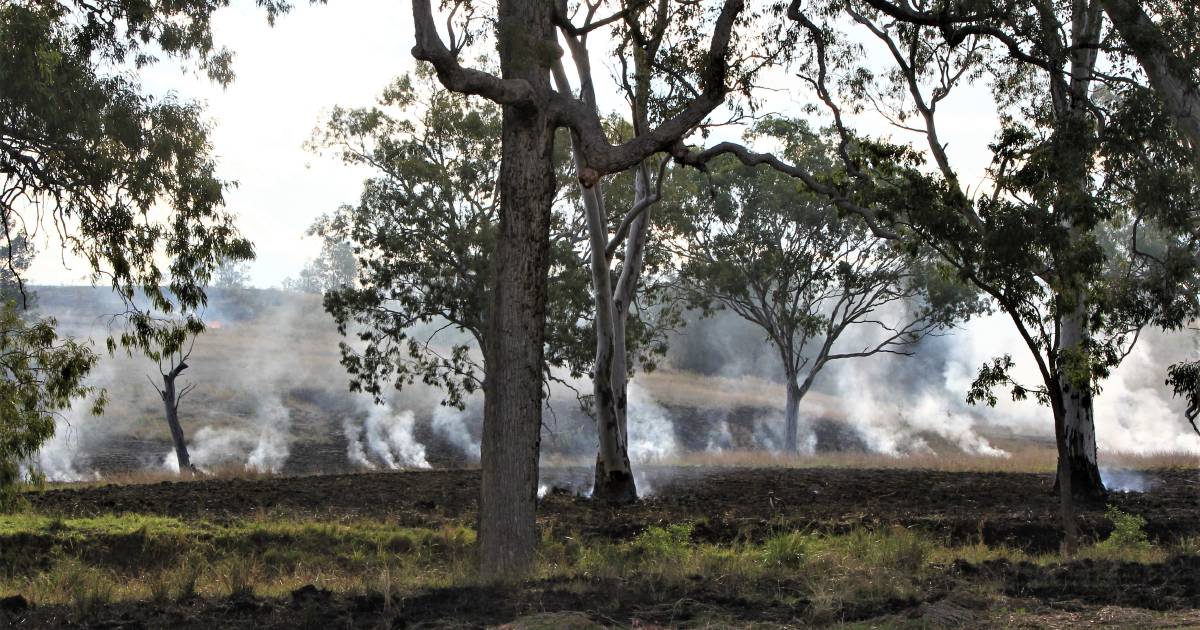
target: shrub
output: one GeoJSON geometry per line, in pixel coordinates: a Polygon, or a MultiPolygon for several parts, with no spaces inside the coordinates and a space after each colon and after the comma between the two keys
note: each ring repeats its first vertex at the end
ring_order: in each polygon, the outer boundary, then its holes
{"type": "Polygon", "coordinates": [[[1107,538],[1096,545],[1096,549],[1107,552],[1117,551],[1134,552],[1147,552],[1151,550],[1151,544],[1144,529],[1147,521],[1141,516],[1124,512],[1113,506],[1109,506],[1106,511],[1106,516],[1113,524],[1113,530],[1107,538]]]}
{"type": "Polygon", "coordinates": [[[682,523],[661,527],[653,526],[648,528],[634,539],[631,546],[636,551],[651,559],[664,559],[681,558],[687,553],[691,544],[690,538],[694,528],[693,523],[682,523]]]}

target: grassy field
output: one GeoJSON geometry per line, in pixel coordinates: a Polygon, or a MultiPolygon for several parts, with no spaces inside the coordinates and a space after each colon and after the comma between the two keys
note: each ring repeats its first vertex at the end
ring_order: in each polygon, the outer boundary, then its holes
{"type": "MultiPolygon", "coordinates": [[[[406,528],[373,519],[342,524],[264,517],[220,523],[128,514],[89,518],[62,518],[32,513],[0,516],[0,548],[5,571],[0,580],[0,592],[19,593],[36,606],[57,609],[64,620],[85,623],[116,602],[142,602],[158,606],[183,605],[194,600],[251,597],[286,597],[307,585],[338,595],[378,602],[382,616],[401,610],[411,596],[434,589],[461,589],[482,586],[471,562],[475,534],[470,527],[406,528]]],[[[896,527],[873,530],[858,528],[836,535],[783,530],[761,541],[721,545],[694,542],[689,522],[647,528],[627,541],[597,541],[569,531],[544,530],[538,565],[531,581],[589,593],[601,584],[617,593],[641,592],[646,610],[680,605],[680,595],[703,583],[706,597],[739,602],[739,608],[793,609],[798,623],[837,624],[849,611],[884,612],[898,603],[922,601],[947,585],[940,579],[955,563],[1026,562],[1046,568],[1062,561],[1057,555],[1029,555],[1015,549],[982,545],[951,546],[922,532],[896,527]]],[[[1173,556],[1200,553],[1200,540],[1191,538],[1163,548],[1148,541],[1136,516],[1111,512],[1118,525],[1109,538],[1079,551],[1080,560],[1161,563],[1173,556]]],[[[1014,612],[1001,580],[982,578],[953,584],[954,596],[987,612],[975,621],[999,621],[1014,612]]],[[[689,625],[737,624],[737,616],[716,609],[687,620],[689,625]]]]}
{"type": "MultiPolygon", "coordinates": [[[[447,471],[296,477],[236,474],[170,483],[144,478],[122,485],[77,484],[29,494],[24,510],[0,516],[0,599],[0,611],[0,625],[36,628],[379,628],[402,627],[618,628],[955,627],[1185,627],[1200,624],[1200,505],[1193,466],[1141,470],[1161,483],[1150,493],[1115,494],[1107,506],[1094,506],[1083,512],[1087,543],[1073,558],[1064,558],[1043,542],[1055,532],[1054,497],[1034,458],[1019,459],[1030,472],[993,470],[969,461],[896,460],[892,468],[858,469],[876,459],[823,460],[824,469],[786,460],[769,467],[745,468],[750,456],[732,455],[659,470],[661,492],[630,508],[612,509],[559,491],[548,494],[538,512],[542,537],[535,574],[518,586],[487,585],[475,572],[474,502],[478,471],[447,471]]],[[[1178,464],[1160,457],[1125,464],[1178,464]]]]}

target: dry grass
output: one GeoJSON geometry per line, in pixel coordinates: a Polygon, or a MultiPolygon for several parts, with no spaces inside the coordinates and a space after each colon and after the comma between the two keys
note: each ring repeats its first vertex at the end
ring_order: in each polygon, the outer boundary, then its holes
{"type": "Polygon", "coordinates": [[[1113,452],[1100,454],[1100,465],[1118,468],[1135,469],[1190,468],[1194,469],[1200,467],[1200,455],[1192,453],[1174,452],[1146,453],[1140,454],[1134,453],[1113,452]]]}
{"type": "MultiPolygon", "coordinates": [[[[772,467],[809,468],[908,469],[954,472],[1016,472],[1049,473],[1054,471],[1056,466],[1056,453],[1053,447],[1029,446],[1023,449],[1011,451],[1007,457],[997,457],[959,453],[940,454],[926,453],[896,456],[866,453],[821,453],[810,455],[791,455],[754,450],[734,450],[691,453],[656,461],[658,465],[766,468],[772,467]]],[[[1101,453],[1100,466],[1127,469],[1196,468],[1200,463],[1200,457],[1186,453],[1163,453],[1139,454],[1117,453],[1101,453]]]]}
{"type": "MultiPolygon", "coordinates": [[[[20,593],[38,605],[66,605],[74,618],[84,620],[112,601],[182,601],[196,595],[210,598],[249,593],[272,598],[307,584],[347,594],[376,593],[389,602],[426,589],[479,584],[474,568],[474,532],[467,527],[400,528],[388,522],[364,520],[342,525],[302,520],[260,518],[222,523],[129,515],[67,519],[25,514],[0,517],[0,557],[9,568],[0,575],[0,593],[20,593]]],[[[651,527],[627,541],[592,540],[573,531],[544,530],[534,577],[583,588],[597,580],[616,581],[638,592],[660,591],[668,603],[699,583],[723,596],[771,605],[782,603],[799,607],[805,623],[832,624],[848,606],[924,597],[933,577],[959,558],[974,563],[997,559],[1026,560],[1045,565],[1061,561],[1057,555],[1031,556],[1006,547],[951,546],[929,533],[900,527],[858,528],[834,535],[783,529],[763,540],[713,544],[695,541],[690,522],[651,527]]],[[[1135,520],[1120,535],[1081,551],[1081,557],[1136,562],[1156,562],[1174,553],[1189,553],[1189,547],[1163,548],[1150,544],[1135,520]]]]}

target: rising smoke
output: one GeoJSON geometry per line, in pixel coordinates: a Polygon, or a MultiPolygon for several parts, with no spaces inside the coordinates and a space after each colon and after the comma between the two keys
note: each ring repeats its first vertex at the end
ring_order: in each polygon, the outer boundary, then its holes
{"type": "MultiPolygon", "coordinates": [[[[439,406],[440,393],[419,383],[392,394],[386,405],[374,405],[363,395],[349,393],[336,346],[341,340],[315,297],[268,291],[252,291],[215,297],[205,319],[220,326],[200,336],[184,379],[199,386],[180,408],[193,462],[202,469],[241,466],[269,472],[315,472],[360,469],[423,468],[479,461],[482,398],[471,397],[464,411],[439,406]]],[[[1048,410],[1031,401],[1013,402],[1001,392],[996,409],[966,406],[965,394],[980,365],[997,355],[1012,353],[1020,380],[1035,384],[1037,372],[1010,323],[1000,315],[975,319],[947,336],[923,340],[912,357],[884,356],[830,363],[802,405],[802,453],[831,448],[826,429],[833,426],[869,451],[897,455],[949,448],[973,454],[1003,456],[994,436],[1028,436],[1048,442],[1052,428],[1048,410]]],[[[675,382],[697,382],[693,389],[665,388],[652,378],[636,377],[630,387],[630,456],[640,468],[691,450],[781,450],[783,393],[776,355],[753,327],[725,313],[710,319],[692,322],[674,339],[666,364],[682,375],[675,382]]],[[[54,480],[77,480],[132,466],[177,468],[158,397],[144,377],[157,374],[155,366],[143,357],[104,357],[90,384],[108,388],[111,402],[103,418],[89,418],[84,403],[63,416],[59,432],[32,463],[54,480]],[[141,461],[144,451],[162,454],[149,461],[141,461]]],[[[1141,453],[1179,451],[1200,454],[1200,442],[1181,419],[1181,405],[1162,384],[1164,366],[1195,353],[1192,336],[1148,331],[1136,349],[1105,383],[1096,409],[1100,450],[1141,453]]],[[[589,467],[596,448],[591,420],[576,409],[574,392],[551,391],[554,412],[546,417],[544,453],[589,467]]],[[[73,333],[102,338],[97,316],[116,311],[106,290],[62,289],[42,290],[43,308],[73,333]]],[[[864,345],[867,338],[845,338],[848,347],[864,345]]]]}
{"type": "Polygon", "coordinates": [[[395,470],[403,468],[431,468],[426,456],[426,447],[414,438],[415,417],[412,411],[406,410],[396,413],[390,404],[378,405],[367,402],[366,417],[360,424],[349,418],[345,419],[343,426],[348,444],[347,453],[349,460],[358,466],[370,469],[376,468],[376,460],[384,469],[395,470]]]}

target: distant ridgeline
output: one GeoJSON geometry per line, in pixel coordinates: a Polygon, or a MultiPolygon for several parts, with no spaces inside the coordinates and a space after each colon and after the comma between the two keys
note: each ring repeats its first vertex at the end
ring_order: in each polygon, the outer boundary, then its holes
{"type": "MultiPolygon", "coordinates": [[[[107,286],[80,286],[36,285],[27,289],[37,297],[35,308],[41,313],[58,318],[61,322],[94,320],[108,317],[125,312],[125,303],[107,286]]],[[[200,313],[205,320],[240,321],[253,319],[274,309],[279,309],[291,304],[319,302],[320,297],[277,289],[218,289],[212,288],[207,290],[208,306],[200,313]]],[[[147,303],[140,290],[134,301],[141,307],[147,303]]]]}

